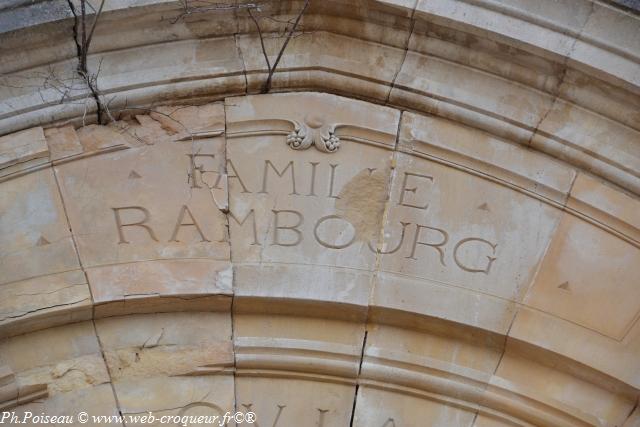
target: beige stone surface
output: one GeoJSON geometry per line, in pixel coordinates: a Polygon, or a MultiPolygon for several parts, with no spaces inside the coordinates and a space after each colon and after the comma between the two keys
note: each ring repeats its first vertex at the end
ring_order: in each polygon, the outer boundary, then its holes
{"type": "Polygon", "coordinates": [[[84,150],[73,126],[70,125],[65,127],[45,129],[44,133],[51,154],[50,156],[52,161],[63,159],[63,158],[80,154],[84,150]]]}
{"type": "Polygon", "coordinates": [[[299,315],[277,315],[266,313],[245,312],[241,307],[246,304],[240,303],[234,316],[234,340],[235,362],[237,371],[250,373],[256,370],[272,370],[281,371],[288,375],[315,375],[319,378],[323,376],[344,377],[340,382],[347,382],[358,374],[362,343],[365,331],[363,324],[342,320],[330,320],[299,315]]]}
{"type": "Polygon", "coordinates": [[[401,426],[416,427],[426,425],[437,427],[460,426],[471,425],[475,412],[461,409],[455,406],[425,398],[421,398],[408,394],[396,393],[369,387],[360,387],[358,394],[358,400],[353,425],[358,427],[373,426],[388,427],[401,426]]]}
{"type": "Polygon", "coordinates": [[[0,282],[8,283],[71,270],[79,267],[78,261],[54,175],[50,168],[13,179],[0,194],[0,205],[2,212],[0,219],[1,236],[0,263],[3,272],[0,282]]]}
{"type": "MultiPolygon", "coordinates": [[[[289,71],[283,75],[279,73],[274,76],[274,88],[286,85],[306,89],[310,89],[317,85],[316,81],[320,80],[335,93],[346,93],[355,85],[365,89],[368,98],[387,99],[389,91],[388,85],[394,80],[396,72],[403,60],[403,51],[399,48],[391,47],[376,43],[362,41],[356,42],[344,36],[321,31],[299,36],[292,40],[282,60],[282,68],[289,71]],[[356,75],[361,75],[365,78],[352,78],[356,75]]],[[[240,38],[238,45],[241,51],[247,73],[249,93],[259,92],[267,77],[265,62],[261,50],[256,48],[260,43],[259,37],[253,35],[240,38]]],[[[281,46],[281,40],[277,38],[267,38],[264,43],[271,63],[275,61],[281,46]]]]}
{"type": "Polygon", "coordinates": [[[203,375],[219,373],[233,365],[233,354],[231,346],[231,326],[229,313],[195,313],[162,313],[121,316],[97,320],[96,328],[112,378],[115,383],[147,378],[192,375],[203,375]]]}
{"type": "Polygon", "coordinates": [[[614,231],[629,239],[634,243],[640,241],[640,204],[638,200],[616,190],[595,179],[581,173],[576,179],[571,191],[571,196],[567,202],[567,206],[587,217],[593,219],[614,231]]]}
{"type": "Polygon", "coordinates": [[[518,394],[543,404],[562,409],[576,418],[584,420],[593,425],[621,425],[634,406],[635,402],[631,396],[612,392],[600,384],[596,384],[572,375],[559,364],[555,366],[551,362],[547,366],[527,358],[527,354],[518,353],[507,349],[496,370],[492,384],[502,386],[518,394]]]}
{"type": "Polygon", "coordinates": [[[152,303],[157,311],[162,304],[162,300],[174,298],[171,311],[178,311],[201,299],[202,303],[209,295],[219,295],[221,299],[209,301],[209,311],[230,305],[223,296],[231,296],[233,271],[230,266],[215,261],[203,260],[179,260],[157,260],[140,263],[131,263],[88,269],[87,274],[90,282],[94,301],[98,306],[96,310],[97,315],[118,313],[122,314],[135,311],[148,312],[147,306],[152,303]],[[181,304],[179,298],[186,298],[181,304]]]}
{"type": "Polygon", "coordinates": [[[346,302],[358,305],[366,305],[370,279],[376,257],[374,251],[383,215],[391,164],[394,135],[400,115],[395,111],[325,94],[255,96],[227,101],[228,174],[230,197],[230,230],[233,262],[239,269],[234,291],[240,295],[263,295],[346,302]],[[306,135],[310,148],[295,150],[285,142],[287,135],[301,138],[306,135]],[[338,138],[340,145],[335,153],[322,152],[324,138],[338,138]],[[314,280],[309,282],[308,269],[312,258],[314,280]]]}
{"type": "Polygon", "coordinates": [[[42,128],[33,128],[24,131],[9,135],[0,138],[0,169],[19,163],[38,158],[48,157],[49,151],[44,136],[42,128]]]}
{"type": "Polygon", "coordinates": [[[524,301],[527,305],[577,324],[587,329],[621,341],[636,321],[640,312],[640,290],[637,285],[639,276],[640,250],[608,233],[566,213],[561,222],[533,284],[524,301]]]}
{"type": "Polygon", "coordinates": [[[473,173],[509,186],[517,191],[521,191],[564,204],[576,178],[575,171],[563,164],[531,150],[525,150],[504,140],[470,127],[462,126],[454,121],[435,117],[423,116],[407,112],[403,114],[401,132],[402,143],[401,147],[402,151],[436,159],[443,159],[473,173]]]}
{"type": "MultiPolygon", "coordinates": [[[[91,416],[111,416],[116,417],[119,415],[111,386],[108,384],[97,385],[89,394],[86,390],[79,390],[57,395],[41,401],[37,401],[17,408],[15,414],[20,420],[27,416],[29,421],[42,414],[61,416],[65,425],[76,427],[88,425],[80,422],[77,417],[80,408],[91,416]],[[29,411],[31,415],[26,415],[29,411]],[[68,423],[67,420],[73,421],[68,423]]],[[[105,423],[105,425],[123,425],[119,423],[115,422],[113,424],[105,423]]]]}
{"type": "Polygon", "coordinates": [[[255,412],[259,424],[270,425],[294,425],[304,427],[320,426],[333,427],[348,425],[350,419],[354,396],[355,386],[315,381],[311,378],[300,379],[290,378],[265,378],[240,376],[236,378],[236,400],[238,410],[255,412]]]}
{"type": "MultiPolygon", "coordinates": [[[[102,346],[121,412],[126,415],[141,415],[151,412],[159,419],[153,425],[161,425],[161,416],[205,415],[221,415],[232,410],[234,392],[233,379],[226,370],[232,366],[234,361],[231,343],[231,321],[228,313],[196,313],[170,313],[121,316],[96,321],[96,330],[102,346]]],[[[130,421],[126,425],[144,425],[143,420],[137,423],[130,421]]]]}
{"type": "Polygon", "coordinates": [[[18,385],[23,386],[35,384],[47,384],[49,396],[62,395],[79,390],[87,389],[86,393],[93,393],[94,388],[109,382],[109,377],[92,322],[82,322],[63,326],[5,339],[0,346],[0,359],[3,365],[9,366],[15,374],[18,385]]]}
{"type": "Polygon", "coordinates": [[[77,237],[78,249],[84,266],[88,268],[121,263],[161,259],[210,257],[222,261],[228,259],[229,246],[223,243],[225,219],[213,202],[211,191],[199,182],[189,181],[191,163],[189,155],[214,156],[205,158],[213,162],[211,169],[219,165],[219,157],[224,147],[222,140],[204,140],[195,142],[164,142],[89,158],[56,166],[71,225],[77,237]]]}
{"type": "Polygon", "coordinates": [[[40,15],[32,1],[0,10],[0,22],[17,26],[9,36],[0,30],[0,164],[0,407],[51,413],[76,413],[80,408],[96,414],[219,415],[232,410],[256,411],[259,426],[626,427],[636,425],[640,392],[639,252],[640,242],[639,63],[639,17],[598,1],[410,0],[316,1],[307,9],[290,41],[285,38],[304,1],[269,2],[258,10],[245,3],[202,9],[202,2],[109,1],[95,34],[87,61],[111,116],[96,124],[95,101],[77,74],[70,13],[40,15]],[[270,70],[284,45],[278,68],[270,70]],[[271,87],[261,87],[271,70],[271,87]]]}
{"type": "Polygon", "coordinates": [[[501,333],[507,331],[513,317],[515,302],[521,301],[549,242],[561,215],[560,211],[541,202],[510,189],[430,160],[399,153],[390,199],[390,207],[384,227],[388,245],[381,258],[381,273],[377,278],[373,297],[374,305],[414,311],[458,321],[501,333]],[[473,192],[462,192],[463,188],[473,188],[473,192]]]}
{"type": "Polygon", "coordinates": [[[640,166],[640,154],[635,147],[634,143],[640,136],[639,131],[624,125],[608,118],[593,114],[588,110],[565,101],[560,100],[555,102],[538,126],[538,131],[529,143],[538,150],[545,151],[557,158],[570,161],[601,176],[615,176],[615,182],[629,189],[637,194],[640,187],[640,182],[636,173],[640,166]]]}
{"type": "Polygon", "coordinates": [[[92,297],[85,276],[79,269],[67,272],[49,275],[6,284],[0,287],[0,312],[2,316],[0,323],[0,336],[16,335],[38,329],[90,319],[92,315],[92,297]]]}

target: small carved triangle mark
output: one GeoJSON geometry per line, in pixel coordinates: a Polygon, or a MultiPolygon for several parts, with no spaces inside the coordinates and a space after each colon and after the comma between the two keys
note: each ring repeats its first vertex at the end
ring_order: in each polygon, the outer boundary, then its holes
{"type": "Polygon", "coordinates": [[[490,210],[488,205],[486,202],[477,207],[477,209],[482,210],[489,212],[490,210]]]}
{"type": "Polygon", "coordinates": [[[569,283],[570,282],[566,281],[565,282],[559,285],[558,288],[561,289],[568,291],[569,291],[569,283]]]}
{"type": "Polygon", "coordinates": [[[131,179],[135,179],[142,178],[142,176],[138,174],[135,170],[132,170],[130,173],[128,178],[131,179]]]}
{"type": "Polygon", "coordinates": [[[50,243],[45,237],[41,235],[36,244],[38,246],[42,246],[50,244],[50,243]]]}

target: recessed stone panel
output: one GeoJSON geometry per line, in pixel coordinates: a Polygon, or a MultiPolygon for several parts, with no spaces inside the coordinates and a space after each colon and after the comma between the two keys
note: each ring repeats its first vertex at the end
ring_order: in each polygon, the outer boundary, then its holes
{"type": "Polygon", "coordinates": [[[637,320],[640,309],[640,288],[637,281],[640,276],[640,250],[610,233],[567,213],[562,220],[532,286],[523,303],[542,311],[557,316],[618,340],[622,339],[637,320]]]}
{"type": "Polygon", "coordinates": [[[223,213],[217,208],[212,194],[216,189],[210,189],[203,183],[201,175],[216,175],[223,161],[224,139],[209,139],[200,141],[164,142],[92,157],[57,166],[62,192],[84,266],[89,267],[159,259],[188,258],[208,258],[226,261],[229,257],[228,244],[224,242],[226,221],[223,213]]]}
{"type": "Polygon", "coordinates": [[[231,321],[229,313],[168,313],[140,314],[96,320],[96,330],[99,337],[122,415],[144,415],[151,411],[157,420],[150,423],[130,418],[126,425],[166,425],[161,417],[178,416],[222,416],[227,412],[233,412],[234,402],[234,383],[230,371],[234,361],[231,342],[231,321]]]}
{"type": "Polygon", "coordinates": [[[66,271],[79,268],[79,264],[67,223],[63,206],[52,169],[48,168],[3,183],[0,195],[0,230],[0,268],[2,272],[0,283],[7,283],[66,271]]]}
{"type": "Polygon", "coordinates": [[[521,300],[531,281],[561,214],[558,210],[540,201],[476,175],[420,157],[398,152],[397,163],[385,226],[385,242],[381,249],[382,257],[380,267],[382,273],[377,280],[373,298],[375,305],[420,312],[466,323],[503,333],[507,331],[514,312],[513,302],[521,300]],[[444,301],[443,307],[436,301],[444,301]]]}
{"type": "Polygon", "coordinates": [[[376,257],[375,249],[381,227],[391,168],[392,152],[399,115],[397,111],[325,94],[286,94],[227,99],[227,173],[230,191],[230,209],[229,220],[233,260],[246,279],[236,281],[236,291],[243,295],[287,296],[305,299],[330,300],[366,305],[370,281],[367,277],[374,268],[376,257]],[[313,263],[315,271],[312,278],[308,278],[308,268],[313,263]]]}

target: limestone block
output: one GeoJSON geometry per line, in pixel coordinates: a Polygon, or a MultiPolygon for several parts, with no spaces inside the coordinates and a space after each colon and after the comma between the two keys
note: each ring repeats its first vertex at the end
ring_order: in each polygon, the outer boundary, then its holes
{"type": "Polygon", "coordinates": [[[38,384],[47,384],[49,395],[53,396],[86,389],[86,393],[92,393],[95,387],[109,382],[109,376],[99,346],[92,322],[82,322],[69,325],[61,326],[6,339],[0,345],[0,360],[15,373],[17,382],[20,387],[38,384]]]}
{"type": "Polygon", "coordinates": [[[0,283],[5,284],[73,270],[79,268],[79,264],[53,171],[49,168],[28,174],[3,183],[0,193],[0,231],[0,272],[1,270],[0,283]]]}
{"type": "Polygon", "coordinates": [[[640,313],[640,290],[637,285],[640,274],[640,250],[613,235],[569,214],[565,214],[556,232],[535,279],[524,301],[526,305],[559,317],[596,332],[617,340],[623,340],[635,323],[640,313]]]}
{"type": "Polygon", "coordinates": [[[485,117],[489,120],[496,119],[502,122],[514,123],[521,128],[522,135],[516,142],[527,142],[526,134],[540,122],[553,103],[554,97],[549,94],[535,90],[531,88],[477,69],[463,66],[437,57],[416,53],[413,48],[408,52],[396,79],[396,87],[391,92],[390,101],[397,104],[412,106],[411,99],[418,99],[422,105],[415,106],[430,111],[446,110],[446,105],[463,106],[465,110],[470,110],[469,115],[475,113],[485,117]]]}
{"type": "Polygon", "coordinates": [[[162,310],[179,311],[196,303],[209,301],[210,305],[207,310],[222,309],[230,304],[227,298],[220,298],[217,302],[206,298],[211,295],[231,296],[232,292],[232,271],[230,266],[225,267],[220,262],[203,260],[158,260],[141,263],[131,263],[88,269],[87,275],[91,284],[92,293],[98,315],[134,312],[147,312],[154,308],[162,310]],[[172,300],[164,304],[162,300],[172,300]],[[159,307],[166,305],[164,310],[159,307]]]}
{"type": "Polygon", "coordinates": [[[200,138],[208,136],[215,136],[225,131],[225,122],[224,109],[219,105],[214,103],[200,106],[160,106],[153,108],[149,116],[158,121],[164,129],[174,135],[174,138],[187,140],[193,138],[200,138]]]}
{"type": "Polygon", "coordinates": [[[115,383],[147,378],[192,375],[213,375],[222,372],[233,365],[234,360],[231,344],[231,323],[229,314],[219,313],[162,313],[113,317],[96,321],[96,328],[112,378],[115,383]]]}
{"type": "Polygon", "coordinates": [[[525,306],[519,309],[509,333],[509,337],[515,340],[527,342],[533,345],[550,350],[593,368],[637,389],[640,383],[640,370],[637,356],[640,351],[640,323],[636,322],[622,341],[616,340],[574,323],[546,313],[536,309],[532,309],[525,306]]]}
{"type": "Polygon", "coordinates": [[[514,314],[515,302],[521,301],[549,242],[562,213],[549,205],[508,188],[449,166],[414,155],[398,153],[396,171],[392,185],[389,210],[385,223],[385,243],[382,250],[380,269],[372,298],[372,306],[406,310],[456,321],[504,334],[508,329],[514,314]]]}
{"type": "Polygon", "coordinates": [[[640,131],[630,128],[610,119],[594,114],[586,109],[558,99],[538,126],[538,131],[531,141],[531,146],[539,150],[544,151],[562,160],[566,160],[613,182],[636,193],[640,192],[640,179],[632,172],[640,169],[640,154],[636,148],[636,142],[640,137],[640,131]]]}
{"type": "Polygon", "coordinates": [[[67,272],[55,274],[11,283],[0,286],[0,311],[2,315],[0,322],[0,337],[12,335],[17,335],[34,330],[90,319],[92,314],[92,303],[90,291],[84,274],[79,269],[67,272]]]}
{"type": "Polygon", "coordinates": [[[37,127],[5,136],[0,138],[0,169],[19,163],[38,158],[48,157],[49,151],[44,136],[42,128],[37,127]]]}
{"type": "Polygon", "coordinates": [[[357,377],[364,334],[364,324],[345,320],[327,320],[323,318],[300,315],[277,315],[273,313],[259,312],[254,305],[241,302],[234,309],[234,346],[237,372],[276,371],[284,375],[307,375],[340,377],[344,380],[357,377]]]}
{"type": "Polygon", "coordinates": [[[47,384],[33,384],[19,388],[15,376],[10,368],[6,366],[0,366],[0,410],[5,411],[20,405],[26,404],[35,400],[45,398],[48,396],[47,384]]]}
{"type": "Polygon", "coordinates": [[[534,45],[538,53],[549,57],[556,56],[564,57],[570,52],[575,40],[573,35],[581,29],[587,21],[591,12],[591,8],[588,2],[551,3],[546,2],[509,1],[462,3],[451,0],[439,0],[435,1],[419,0],[416,9],[416,15],[419,17],[425,14],[438,23],[454,21],[453,25],[459,28],[464,27],[466,31],[475,34],[493,33],[492,37],[510,41],[514,45],[519,46],[534,45]]]}
{"type": "MultiPolygon", "coordinates": [[[[299,89],[313,89],[319,86],[319,80],[326,87],[331,88],[333,92],[346,93],[356,87],[360,88],[367,98],[387,100],[389,88],[402,62],[404,54],[403,49],[355,39],[322,31],[308,33],[291,39],[273,77],[273,87],[295,87],[299,89]]],[[[253,34],[239,38],[239,44],[247,73],[249,94],[259,92],[267,77],[267,65],[259,47],[260,39],[253,34]]],[[[265,38],[265,45],[271,64],[276,60],[282,43],[281,38],[265,38]]]]}
{"type": "Polygon", "coordinates": [[[640,202],[629,196],[608,186],[597,180],[584,174],[579,174],[571,190],[571,196],[568,200],[567,207],[575,210],[580,215],[595,220],[596,225],[604,226],[612,232],[619,233],[619,237],[627,239],[634,243],[640,243],[640,202]]]}
{"type": "Polygon", "coordinates": [[[471,427],[508,427],[512,425],[509,421],[505,421],[497,419],[492,416],[479,413],[471,427]]]}
{"type": "Polygon", "coordinates": [[[610,83],[592,76],[586,71],[568,69],[565,74],[559,92],[562,99],[569,101],[586,109],[597,113],[607,118],[625,125],[636,130],[640,130],[640,100],[636,93],[629,91],[615,83],[610,83]]]}
{"type": "MultiPolygon", "coordinates": [[[[224,138],[219,138],[181,141],[163,141],[58,165],[61,186],[78,246],[97,303],[118,302],[115,306],[101,308],[101,315],[121,314],[134,311],[149,311],[165,304],[161,301],[150,302],[140,300],[146,298],[176,297],[206,297],[211,294],[229,295],[231,291],[231,272],[225,215],[218,205],[218,201],[226,202],[226,190],[218,185],[224,165],[224,138]]],[[[97,133],[86,134],[79,131],[81,140],[97,133]]],[[[224,307],[229,302],[220,301],[224,307]]]]}
{"type": "MultiPolygon", "coordinates": [[[[96,326],[122,414],[141,414],[151,411],[158,418],[164,415],[221,415],[234,409],[234,390],[233,377],[229,374],[234,362],[231,340],[231,321],[229,313],[157,313],[153,314],[121,316],[97,320],[96,326]]],[[[149,425],[161,425],[159,418],[156,423],[149,425]]]]}
{"type": "Polygon", "coordinates": [[[636,409],[630,414],[628,418],[623,425],[623,427],[636,427],[640,426],[640,411],[636,405],[636,409]]]}
{"type": "Polygon", "coordinates": [[[505,78],[528,87],[551,93],[556,93],[563,78],[565,70],[557,63],[537,55],[531,55],[530,51],[522,47],[517,47],[505,40],[497,40],[489,34],[472,33],[458,30],[446,22],[437,24],[431,20],[427,21],[416,19],[409,46],[411,51],[427,57],[435,57],[460,66],[471,68],[475,71],[505,78]]]}
{"type": "Polygon", "coordinates": [[[286,94],[227,99],[227,170],[230,193],[229,221],[233,260],[238,269],[235,292],[245,298],[257,294],[274,298],[290,298],[330,301],[366,306],[370,285],[368,278],[375,265],[375,248],[379,235],[388,188],[392,154],[399,115],[397,111],[325,94],[286,94]],[[312,263],[313,274],[308,273],[312,263]]]}
{"type": "MultiPolygon", "coordinates": [[[[376,324],[369,324],[361,371],[359,378],[360,387],[356,405],[354,425],[362,426],[375,425],[388,427],[406,425],[414,426],[429,425],[455,426],[470,425],[476,413],[485,390],[502,355],[503,338],[496,334],[484,333],[464,327],[458,324],[430,319],[394,315],[382,316],[374,310],[370,318],[376,324]],[[373,402],[385,402],[380,405],[373,402]]],[[[482,409],[486,413],[496,414],[501,412],[491,405],[482,409]]]]}
{"type": "Polygon", "coordinates": [[[479,381],[487,382],[495,370],[502,354],[504,341],[499,335],[478,333],[470,334],[467,328],[447,322],[423,321],[421,326],[405,327],[409,325],[378,324],[372,325],[368,328],[367,340],[364,352],[364,365],[394,361],[399,365],[403,363],[446,372],[470,378],[479,381]]]}
{"type": "Polygon", "coordinates": [[[326,427],[338,427],[349,425],[355,390],[355,386],[329,382],[320,382],[303,378],[265,378],[246,376],[236,377],[236,404],[238,410],[246,412],[254,412],[260,425],[313,427],[317,426],[326,427]]]}
{"type": "Polygon", "coordinates": [[[130,138],[126,131],[121,130],[112,125],[108,126],[94,125],[90,125],[79,128],[76,132],[77,137],[83,152],[87,153],[103,151],[111,151],[128,147],[130,138]]]}
{"type": "Polygon", "coordinates": [[[51,155],[51,160],[54,161],[59,160],[64,158],[81,154],[83,152],[83,148],[76,132],[73,126],[68,125],[63,127],[46,129],[44,132],[51,155]]]}
{"type": "Polygon", "coordinates": [[[445,160],[473,171],[488,179],[496,179],[509,184],[516,190],[523,190],[564,205],[576,175],[575,171],[568,167],[536,152],[523,149],[508,142],[494,137],[489,134],[436,117],[418,115],[407,112],[402,115],[401,138],[400,150],[445,160]]]}
{"type": "Polygon", "coordinates": [[[420,398],[410,393],[394,392],[373,387],[363,386],[358,390],[358,394],[353,425],[359,427],[398,427],[402,426],[417,427],[428,425],[434,427],[467,426],[471,424],[475,415],[473,410],[465,410],[443,401],[429,399],[428,397],[420,398]]]}
{"type": "Polygon", "coordinates": [[[594,65],[597,70],[597,76],[612,81],[623,81],[625,85],[638,87],[640,83],[638,72],[640,65],[640,58],[637,54],[640,50],[640,36],[637,29],[638,21],[637,16],[632,14],[622,14],[612,8],[598,4],[593,4],[593,10],[584,26],[580,37],[576,42],[571,51],[569,57],[572,63],[589,63],[594,65]]]}
{"type": "Polygon", "coordinates": [[[179,92],[187,93],[191,96],[195,95],[190,86],[190,81],[205,76],[208,83],[206,88],[201,86],[198,90],[203,96],[212,97],[215,93],[236,94],[243,93],[245,89],[245,80],[242,75],[243,65],[233,37],[218,37],[205,39],[191,38],[174,42],[156,43],[139,46],[135,49],[113,50],[93,57],[89,60],[91,69],[101,69],[97,83],[102,90],[120,92],[114,102],[115,106],[123,105],[126,101],[138,105],[149,99],[162,99],[168,101],[174,100],[179,92]],[[150,81],[174,82],[174,84],[164,87],[160,90],[146,84],[150,81]]]}
{"type": "Polygon", "coordinates": [[[84,266],[88,267],[167,258],[210,258],[222,261],[228,259],[228,244],[223,243],[225,218],[212,202],[211,192],[201,181],[199,170],[192,168],[192,159],[199,166],[206,160],[208,169],[219,167],[224,147],[224,140],[200,140],[192,147],[191,142],[164,143],[111,153],[57,166],[61,188],[73,230],[76,235],[80,255],[84,266]]]}
{"type": "Polygon", "coordinates": [[[576,375],[576,370],[554,361],[548,356],[534,360],[531,351],[521,352],[511,346],[507,346],[507,350],[502,358],[490,383],[503,387],[540,405],[548,405],[573,417],[591,425],[604,425],[608,426],[621,425],[635,404],[635,397],[632,388],[610,387],[610,381],[599,379],[595,381],[587,375],[576,375]]]}

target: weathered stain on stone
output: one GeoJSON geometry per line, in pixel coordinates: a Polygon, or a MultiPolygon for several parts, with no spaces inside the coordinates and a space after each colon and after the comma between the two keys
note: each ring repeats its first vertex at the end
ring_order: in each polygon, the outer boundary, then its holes
{"type": "Polygon", "coordinates": [[[336,213],[352,224],[356,231],[356,239],[360,241],[376,241],[380,233],[386,198],[381,198],[380,194],[387,194],[389,185],[388,170],[374,170],[364,169],[355,176],[343,187],[335,204],[336,213]]]}
{"type": "Polygon", "coordinates": [[[134,378],[147,378],[157,376],[166,376],[187,375],[202,366],[233,364],[233,358],[230,343],[218,343],[214,344],[205,344],[189,346],[180,345],[145,347],[134,347],[105,351],[105,356],[113,381],[124,379],[128,380],[134,378]]]}

